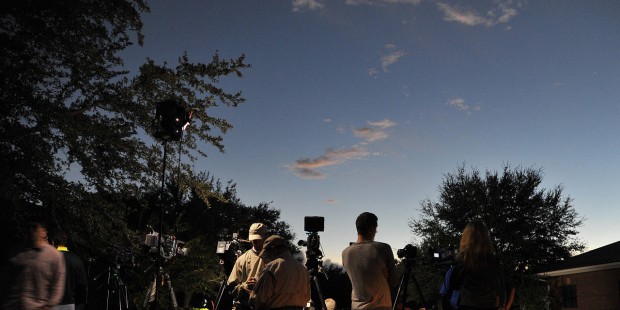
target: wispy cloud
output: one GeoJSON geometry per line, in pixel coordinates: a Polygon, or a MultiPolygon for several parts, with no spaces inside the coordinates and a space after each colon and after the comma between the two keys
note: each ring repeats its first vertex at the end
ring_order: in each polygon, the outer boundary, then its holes
{"type": "Polygon", "coordinates": [[[382,67],[384,71],[385,72],[389,71],[386,69],[391,65],[399,61],[399,59],[406,55],[405,51],[400,50],[392,53],[381,58],[382,66],[382,67]]]}
{"type": "Polygon", "coordinates": [[[444,20],[446,21],[455,22],[470,26],[482,25],[490,27],[502,23],[507,23],[518,14],[517,8],[521,6],[520,1],[495,1],[495,6],[489,9],[483,14],[472,8],[466,8],[450,5],[446,3],[440,2],[437,3],[438,8],[444,13],[444,20]]]}
{"type": "Polygon", "coordinates": [[[376,122],[366,122],[369,126],[361,128],[355,129],[353,132],[356,137],[363,139],[365,143],[370,143],[386,139],[389,136],[387,131],[385,129],[395,126],[396,124],[392,121],[388,119],[384,119],[384,120],[376,122]]]}
{"type": "Polygon", "coordinates": [[[370,152],[367,148],[368,144],[388,138],[389,136],[387,129],[396,126],[396,123],[388,119],[378,121],[368,121],[366,127],[355,129],[353,131],[354,136],[362,139],[363,141],[351,147],[341,148],[336,149],[332,148],[326,150],[325,154],[315,158],[304,158],[296,160],[294,164],[285,165],[285,168],[297,176],[304,179],[325,179],[327,174],[320,172],[319,169],[334,166],[341,165],[353,160],[360,160],[376,154],[370,152]]]}
{"type": "Polygon", "coordinates": [[[319,157],[314,159],[306,158],[297,160],[294,164],[285,166],[298,177],[306,179],[323,179],[327,177],[327,174],[321,173],[317,169],[335,165],[339,165],[351,160],[362,159],[369,156],[370,154],[364,147],[354,146],[355,147],[334,150],[332,149],[328,149],[325,155],[319,157]]]}
{"type": "Polygon", "coordinates": [[[481,109],[480,105],[476,105],[472,106],[468,105],[463,98],[457,97],[448,100],[446,104],[451,106],[461,111],[463,111],[467,113],[467,114],[471,114],[471,111],[478,111],[481,109]]]}
{"type": "Polygon", "coordinates": [[[371,78],[376,79],[378,75],[379,71],[377,69],[373,68],[369,68],[368,70],[368,74],[371,78]]]}
{"type": "Polygon", "coordinates": [[[298,12],[305,9],[310,10],[315,10],[322,9],[324,8],[324,4],[320,1],[316,0],[293,0],[292,3],[292,9],[294,12],[298,12]]]}
{"type": "Polygon", "coordinates": [[[384,119],[384,120],[376,122],[372,122],[370,121],[369,120],[368,125],[375,127],[382,128],[380,129],[385,129],[396,126],[396,123],[388,119],[384,119]]]}
{"type": "Polygon", "coordinates": [[[419,4],[422,0],[347,0],[344,2],[348,5],[367,5],[386,4],[410,4],[415,5],[419,4]]]}

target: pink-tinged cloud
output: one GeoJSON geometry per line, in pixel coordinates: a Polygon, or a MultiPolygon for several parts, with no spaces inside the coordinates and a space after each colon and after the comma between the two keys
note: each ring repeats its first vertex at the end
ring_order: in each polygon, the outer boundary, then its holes
{"type": "Polygon", "coordinates": [[[355,136],[364,140],[368,142],[374,142],[386,139],[389,136],[386,132],[382,130],[369,127],[365,127],[363,128],[355,129],[353,132],[355,136]]]}
{"type": "Polygon", "coordinates": [[[385,129],[395,126],[397,124],[392,121],[388,119],[383,119],[385,120],[374,122],[370,121],[366,123],[370,126],[356,129],[352,132],[355,136],[364,140],[369,143],[370,143],[386,139],[389,136],[385,129]]]}
{"type": "Polygon", "coordinates": [[[382,64],[382,67],[385,72],[389,71],[386,69],[391,65],[399,61],[399,59],[406,55],[405,51],[400,50],[383,57],[381,60],[382,64]]]}
{"type": "Polygon", "coordinates": [[[376,152],[372,153],[367,150],[365,146],[373,142],[385,139],[389,136],[385,129],[396,126],[396,123],[388,119],[378,121],[367,121],[368,127],[356,129],[352,133],[357,137],[365,140],[352,147],[336,149],[327,149],[324,155],[314,158],[305,158],[299,159],[293,164],[283,166],[297,176],[304,179],[325,179],[328,175],[318,170],[326,167],[340,165],[352,160],[363,159],[371,156],[375,156],[381,154],[376,152]]]}
{"type": "Polygon", "coordinates": [[[437,3],[438,8],[444,13],[444,20],[447,21],[455,22],[470,26],[483,25],[488,27],[503,23],[507,23],[518,14],[518,10],[511,6],[521,6],[520,1],[496,1],[495,7],[488,9],[484,15],[472,9],[468,9],[450,5],[445,3],[437,3]]]}
{"type": "Polygon", "coordinates": [[[355,146],[350,148],[333,150],[334,149],[328,149],[324,155],[314,159],[306,158],[297,160],[294,164],[285,167],[294,174],[301,178],[308,179],[323,179],[327,177],[327,175],[318,171],[318,169],[330,166],[339,165],[351,160],[358,159],[362,159],[369,156],[371,154],[365,149],[359,146],[355,146]]]}

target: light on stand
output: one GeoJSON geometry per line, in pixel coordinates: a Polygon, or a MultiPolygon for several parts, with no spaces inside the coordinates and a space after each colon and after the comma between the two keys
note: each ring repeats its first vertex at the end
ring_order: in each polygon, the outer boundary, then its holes
{"type": "Polygon", "coordinates": [[[191,111],[187,111],[185,106],[181,101],[174,99],[169,99],[158,103],[157,102],[156,113],[154,124],[155,128],[153,136],[165,142],[170,141],[179,141],[181,138],[184,130],[189,126],[193,112],[191,111]]]}

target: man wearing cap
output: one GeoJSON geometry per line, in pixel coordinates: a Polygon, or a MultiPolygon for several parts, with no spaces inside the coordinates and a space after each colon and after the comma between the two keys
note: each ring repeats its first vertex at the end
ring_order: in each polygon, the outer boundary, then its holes
{"type": "Polygon", "coordinates": [[[252,243],[252,249],[248,250],[237,259],[227,282],[229,287],[234,287],[232,293],[235,298],[235,308],[241,308],[238,306],[243,306],[247,305],[249,298],[249,294],[253,287],[260,272],[263,268],[265,264],[264,260],[258,255],[263,248],[263,244],[266,236],[267,230],[263,223],[253,223],[250,227],[248,240],[252,243]]]}
{"type": "Polygon", "coordinates": [[[267,263],[261,273],[253,291],[251,292],[250,303],[253,304],[255,310],[302,310],[311,297],[310,279],[309,274],[305,267],[291,255],[288,249],[286,240],[276,234],[266,239],[262,250],[260,254],[262,258],[266,259],[267,263]]]}

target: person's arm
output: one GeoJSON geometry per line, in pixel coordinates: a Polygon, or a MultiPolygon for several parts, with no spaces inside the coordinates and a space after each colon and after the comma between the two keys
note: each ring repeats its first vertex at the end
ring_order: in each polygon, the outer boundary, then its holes
{"type": "Polygon", "coordinates": [[[261,274],[255,285],[253,290],[250,295],[250,305],[252,305],[254,310],[264,310],[270,308],[270,301],[274,293],[275,283],[275,277],[271,270],[265,269],[261,274]]]}
{"type": "Polygon", "coordinates": [[[64,292],[66,277],[66,271],[65,260],[63,254],[58,251],[57,252],[55,248],[53,254],[56,255],[56,260],[50,266],[54,271],[53,278],[50,284],[51,288],[51,295],[48,303],[50,307],[60,304],[62,300],[64,292]]]}
{"type": "Polygon", "coordinates": [[[389,286],[392,288],[398,287],[400,278],[396,268],[396,263],[390,246],[386,244],[385,243],[386,247],[383,255],[385,259],[386,265],[388,272],[388,276],[387,278],[389,286]]]}
{"type": "Polygon", "coordinates": [[[236,260],[230,275],[229,276],[227,282],[228,288],[233,287],[232,292],[235,293],[240,289],[240,287],[243,283],[243,263],[245,255],[242,255],[236,260]]]}
{"type": "Polygon", "coordinates": [[[84,265],[77,255],[74,256],[77,258],[76,271],[76,282],[75,301],[75,305],[78,306],[86,302],[88,281],[84,265]]]}
{"type": "Polygon", "coordinates": [[[514,288],[516,287],[512,287],[509,294],[505,307],[506,310],[510,310],[511,307],[514,302],[516,289],[514,288]]]}

